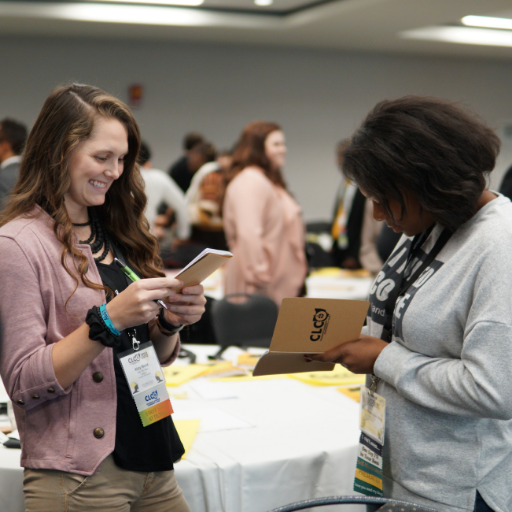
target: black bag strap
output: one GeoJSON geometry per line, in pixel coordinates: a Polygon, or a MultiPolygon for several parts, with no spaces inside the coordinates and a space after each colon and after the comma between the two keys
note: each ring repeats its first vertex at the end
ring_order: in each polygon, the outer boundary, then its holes
{"type": "MultiPolygon", "coordinates": [[[[444,229],[432,249],[423,263],[418,267],[414,273],[404,280],[404,275],[403,273],[400,280],[390,294],[385,307],[386,314],[382,337],[383,341],[391,342],[392,336],[392,324],[394,311],[397,299],[411,286],[431,263],[444,247],[453,233],[447,229],[444,229]]],[[[431,233],[432,229],[414,237],[407,259],[407,263],[404,272],[404,274],[408,266],[419,251],[421,247],[431,233]]]]}

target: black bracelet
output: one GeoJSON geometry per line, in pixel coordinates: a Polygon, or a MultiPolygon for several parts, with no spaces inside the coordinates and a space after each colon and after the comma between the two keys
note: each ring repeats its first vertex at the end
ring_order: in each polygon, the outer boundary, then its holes
{"type": "Polygon", "coordinates": [[[103,319],[100,312],[99,307],[95,306],[89,310],[86,317],[86,323],[90,326],[89,337],[92,340],[100,341],[105,347],[118,348],[121,343],[121,335],[116,336],[110,331],[103,319]]]}
{"type": "Polygon", "coordinates": [[[169,336],[176,334],[184,328],[184,324],[176,326],[168,322],[165,318],[164,314],[164,310],[165,309],[161,308],[159,313],[157,316],[157,326],[162,334],[169,336]]]}

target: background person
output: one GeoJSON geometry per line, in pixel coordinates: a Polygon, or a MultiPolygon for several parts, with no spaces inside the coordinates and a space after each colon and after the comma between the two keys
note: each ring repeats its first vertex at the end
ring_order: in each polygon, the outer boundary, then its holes
{"type": "Polygon", "coordinates": [[[165,202],[172,211],[172,217],[176,224],[176,237],[183,240],[188,239],[190,235],[190,228],[189,217],[185,199],[183,192],[169,176],[161,170],[153,168],[151,160],[152,156],[150,148],[145,142],[141,142],[139,157],[140,172],[145,184],[145,192],[147,199],[145,214],[153,233],[160,239],[165,236],[165,229],[168,224],[172,224],[167,217],[163,221],[159,216],[158,210],[161,203],[165,202]]]}
{"type": "Polygon", "coordinates": [[[343,151],[350,143],[350,139],[344,139],[336,146],[336,157],[338,167],[345,182],[339,187],[331,230],[331,235],[333,239],[333,244],[331,252],[335,265],[345,269],[354,270],[364,268],[375,275],[381,269],[383,262],[379,255],[376,243],[382,228],[383,223],[373,219],[371,203],[366,201],[366,199],[359,189],[356,183],[346,178],[343,172],[343,151]]]}
{"type": "Polygon", "coordinates": [[[139,129],[127,105],[94,87],[74,84],[56,88],[48,97],[29,136],[20,171],[20,177],[0,222],[0,311],[3,335],[0,351],[0,373],[13,404],[21,440],[26,510],[30,512],[66,509],[86,512],[112,510],[190,512],[174,477],[173,465],[184,452],[170,415],[144,428],[117,355],[141,343],[152,341],[161,364],[171,364],[178,355],[180,325],[196,322],[204,311],[204,298],[201,285],[179,291],[182,282],[162,276],[156,239],[150,234],[143,214],[146,202],[137,162],[140,140],[139,129]],[[113,261],[114,256],[124,259],[142,279],[131,284],[113,261]],[[155,299],[165,299],[170,310],[159,309],[155,299]]]}
{"type": "Polygon", "coordinates": [[[0,211],[6,206],[8,196],[15,184],[18,178],[19,167],[21,159],[21,155],[27,136],[27,129],[25,125],[11,118],[5,118],[0,123],[0,211]]]}
{"type": "Polygon", "coordinates": [[[228,183],[223,206],[224,227],[228,246],[234,257],[225,265],[225,293],[254,293],[267,295],[279,305],[284,297],[296,297],[302,293],[307,270],[304,246],[304,236],[305,230],[300,207],[288,192],[281,170],[285,162],[286,149],[284,135],[278,124],[258,121],[245,126],[233,155],[233,166],[227,178],[228,183]]]}
{"type": "Polygon", "coordinates": [[[183,155],[169,168],[168,173],[170,176],[182,190],[184,194],[187,191],[194,174],[205,162],[202,162],[197,153],[193,153],[192,151],[195,147],[204,142],[204,138],[199,132],[193,132],[186,134],[183,140],[183,155]]]}
{"type": "Polygon", "coordinates": [[[444,512],[467,511],[512,511],[510,476],[512,472],[512,388],[509,369],[512,365],[512,280],[509,262],[512,245],[512,205],[509,199],[486,190],[486,178],[494,168],[500,142],[494,132],[469,113],[444,100],[411,96],[377,104],[354,135],[344,153],[344,170],[373,204],[375,219],[384,221],[395,231],[404,234],[377,277],[371,291],[367,335],[311,359],[339,362],[357,373],[374,373],[377,380],[377,393],[386,399],[386,420],[383,464],[384,496],[424,504],[444,512]]]}
{"type": "MultiPolygon", "coordinates": [[[[227,250],[227,246],[224,231],[221,211],[225,188],[224,173],[217,157],[215,149],[210,143],[203,143],[195,149],[203,152],[207,161],[195,174],[185,196],[192,227],[192,241],[214,249],[227,250]]],[[[225,166],[226,155],[220,157],[225,166]]]]}

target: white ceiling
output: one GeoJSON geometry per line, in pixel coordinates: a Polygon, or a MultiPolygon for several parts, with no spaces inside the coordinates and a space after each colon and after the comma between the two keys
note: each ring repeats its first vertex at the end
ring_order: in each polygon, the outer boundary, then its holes
{"type": "Polygon", "coordinates": [[[285,12],[294,11],[321,4],[327,4],[336,0],[274,0],[272,4],[268,6],[256,6],[253,0],[204,0],[204,2],[201,6],[201,8],[206,8],[244,10],[276,12],[285,12]]]}
{"type": "Polygon", "coordinates": [[[459,24],[461,17],[468,15],[512,15],[512,0],[337,0],[320,2],[309,0],[275,0],[271,7],[259,8],[250,0],[206,0],[201,8],[185,8],[108,4],[84,3],[69,1],[0,1],[0,33],[27,35],[59,35],[71,37],[87,37],[201,41],[206,42],[281,46],[415,54],[499,58],[512,58],[512,47],[484,46],[405,39],[398,35],[404,31],[430,26],[459,24]],[[115,10],[114,18],[117,22],[94,22],[106,8],[111,15],[115,10]],[[281,13],[291,10],[290,15],[281,13]]]}

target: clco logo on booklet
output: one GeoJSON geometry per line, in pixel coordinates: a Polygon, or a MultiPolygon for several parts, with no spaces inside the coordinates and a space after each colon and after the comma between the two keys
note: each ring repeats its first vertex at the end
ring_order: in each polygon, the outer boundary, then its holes
{"type": "Polygon", "coordinates": [[[315,308],[315,314],[313,318],[313,329],[310,335],[310,340],[314,342],[322,340],[327,330],[329,323],[330,318],[330,314],[324,309],[319,308],[315,308]]]}

